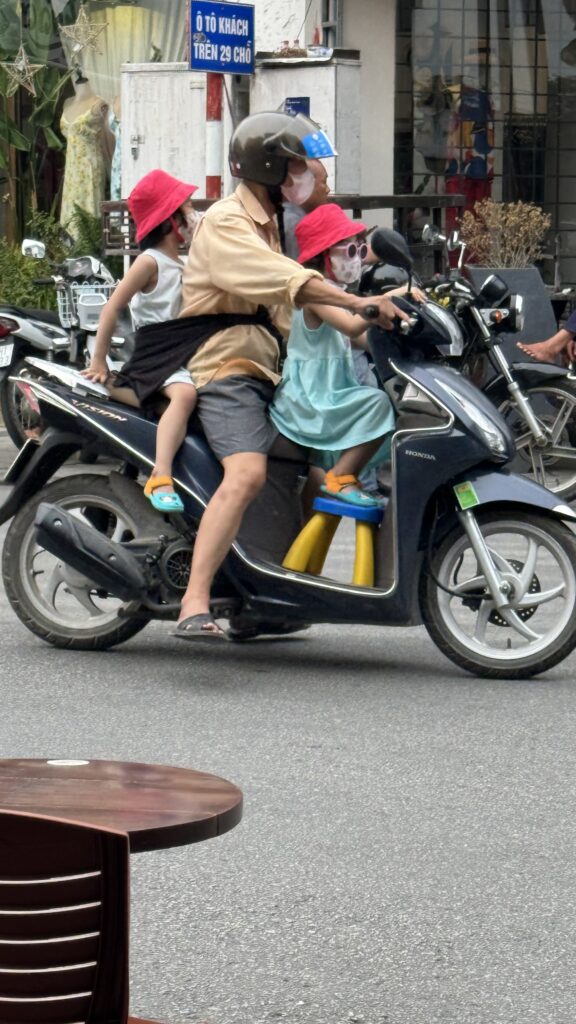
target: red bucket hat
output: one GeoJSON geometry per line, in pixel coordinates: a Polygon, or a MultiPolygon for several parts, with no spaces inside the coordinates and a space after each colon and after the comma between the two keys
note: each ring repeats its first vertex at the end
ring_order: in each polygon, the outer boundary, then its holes
{"type": "Polygon", "coordinates": [[[158,169],[148,173],[138,182],[130,194],[127,201],[128,208],[136,226],[136,239],[138,243],[156,227],[169,217],[197,190],[198,186],[185,183],[158,169]]]}
{"type": "Polygon", "coordinates": [[[304,263],[331,247],[346,239],[367,231],[367,227],[359,221],[350,219],[336,203],[326,203],[305,215],[295,228],[295,234],[300,252],[297,262],[304,263]]]}

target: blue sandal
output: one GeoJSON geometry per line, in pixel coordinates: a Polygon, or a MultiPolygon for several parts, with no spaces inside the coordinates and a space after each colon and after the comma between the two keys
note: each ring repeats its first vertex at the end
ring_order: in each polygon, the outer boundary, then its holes
{"type": "Polygon", "coordinates": [[[382,503],[376,498],[371,496],[360,489],[358,480],[354,475],[337,476],[330,470],[326,473],[325,482],[319,489],[327,495],[352,505],[362,507],[378,507],[382,503]],[[351,491],[345,491],[344,488],[351,485],[355,485],[355,489],[351,491]]]}
{"type": "Polygon", "coordinates": [[[155,509],[161,512],[168,513],[174,512],[177,513],[184,511],[184,506],[179,496],[174,490],[167,492],[154,493],[159,487],[174,487],[173,480],[170,476],[153,476],[149,478],[144,487],[144,495],[148,498],[155,509]]]}

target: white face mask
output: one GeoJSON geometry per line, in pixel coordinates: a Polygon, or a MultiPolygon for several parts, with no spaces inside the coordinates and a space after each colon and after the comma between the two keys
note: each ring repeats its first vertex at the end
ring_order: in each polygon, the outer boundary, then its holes
{"type": "Polygon", "coordinates": [[[178,230],[186,245],[190,246],[199,223],[201,219],[201,216],[197,210],[183,212],[185,223],[179,225],[178,230]]]}
{"type": "Polygon", "coordinates": [[[281,186],[281,193],[286,200],[296,205],[300,205],[310,198],[315,187],[315,177],[313,172],[307,167],[302,173],[298,174],[290,173],[289,177],[289,181],[281,186]]]}
{"type": "Polygon", "coordinates": [[[360,278],[362,270],[362,263],[360,255],[357,253],[354,257],[350,257],[345,254],[330,254],[329,259],[332,272],[336,281],[342,284],[347,285],[354,283],[360,278]]]}
{"type": "Polygon", "coordinates": [[[188,226],[180,224],[178,228],[178,233],[184,244],[189,247],[192,241],[193,233],[191,229],[188,226]]]}

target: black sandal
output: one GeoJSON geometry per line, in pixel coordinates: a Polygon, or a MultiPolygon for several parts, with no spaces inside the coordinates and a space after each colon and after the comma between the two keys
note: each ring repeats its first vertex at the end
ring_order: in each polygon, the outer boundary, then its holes
{"type": "Polygon", "coordinates": [[[200,613],[186,618],[179,623],[170,635],[189,641],[228,641],[227,635],[214,620],[210,612],[206,613],[200,613]]]}

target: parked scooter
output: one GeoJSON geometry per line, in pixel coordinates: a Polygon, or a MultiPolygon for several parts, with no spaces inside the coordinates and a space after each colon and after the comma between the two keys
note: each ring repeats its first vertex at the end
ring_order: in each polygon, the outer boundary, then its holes
{"type": "Polygon", "coordinates": [[[520,355],[518,359],[509,359],[501,343],[501,334],[522,331],[522,296],[511,296],[507,285],[497,273],[490,274],[478,292],[465,274],[463,262],[466,246],[456,231],[446,238],[435,227],[425,226],[422,241],[432,244],[444,243],[447,252],[458,252],[457,266],[442,279],[436,280],[430,290],[430,295],[455,313],[463,329],[464,343],[462,354],[453,364],[477,383],[508,421],[515,439],[517,454],[513,467],[519,473],[527,474],[567,502],[576,499],[576,382],[569,370],[552,363],[536,362],[520,355]]]}
{"type": "MultiPolygon", "coordinates": [[[[38,418],[19,389],[9,379],[26,371],[26,356],[35,356],[63,365],[82,368],[86,365],[97,327],[100,310],[116,286],[115,278],[101,261],[91,256],[68,258],[54,267],[52,276],[35,280],[35,284],[48,286],[56,289],[58,313],[47,310],[29,309],[8,305],[0,305],[0,409],[9,437],[19,448],[38,427],[38,418]]],[[[116,369],[127,359],[131,350],[130,336],[131,324],[125,323],[122,333],[114,337],[111,350],[111,366],[116,369]]],[[[25,239],[22,245],[22,254],[38,259],[45,258],[45,245],[37,240],[25,239]]]]}
{"type": "MultiPolygon", "coordinates": [[[[238,637],[288,630],[301,622],[409,626],[424,623],[432,640],[454,663],[477,675],[498,678],[526,678],[556,665],[576,647],[576,540],[570,528],[576,513],[541,486],[507,471],[515,450],[509,429],[492,404],[456,370],[412,359],[412,346],[449,344],[449,334],[426,310],[402,299],[413,320],[406,334],[399,325],[393,333],[399,344],[389,391],[395,398],[398,420],[392,443],[392,484],[382,525],[375,531],[375,586],[347,584],[326,576],[282,567],[283,559],[302,526],[299,483],[306,470],[306,451],[293,447],[272,454],[268,484],[246,513],[241,532],[215,581],[212,610],[216,617],[229,617],[238,637]]],[[[40,442],[27,441],[4,480],[14,486],[0,511],[0,523],[12,518],[3,552],[3,579],[10,605],[29,630],[57,648],[104,650],[137,634],[150,619],[175,619],[185,589],[198,519],[221,479],[221,467],[200,436],[189,433],[174,463],[174,479],[186,507],[181,515],[160,516],[145,499],[139,475],[147,476],[154,461],[156,426],[138,411],[111,401],[82,377],[62,383],[58,367],[35,360],[35,369],[48,375],[17,382],[49,425],[40,442]],[[101,451],[124,461],[124,469],[106,475],[82,474],[51,479],[64,462],[86,441],[97,443],[101,451]]],[[[371,331],[374,358],[380,364],[388,332],[371,331]]],[[[341,515],[349,507],[334,501],[341,515]]]]}

